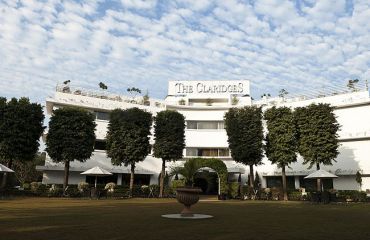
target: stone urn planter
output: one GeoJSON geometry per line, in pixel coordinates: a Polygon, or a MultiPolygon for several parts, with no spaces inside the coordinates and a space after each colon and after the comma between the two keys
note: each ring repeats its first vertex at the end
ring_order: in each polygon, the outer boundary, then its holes
{"type": "Polygon", "coordinates": [[[199,195],[202,191],[200,188],[184,187],[180,188],[177,188],[176,193],[177,191],[176,198],[178,201],[180,203],[184,205],[184,209],[182,210],[181,215],[183,217],[193,217],[193,214],[190,208],[193,205],[199,201],[199,195]]]}

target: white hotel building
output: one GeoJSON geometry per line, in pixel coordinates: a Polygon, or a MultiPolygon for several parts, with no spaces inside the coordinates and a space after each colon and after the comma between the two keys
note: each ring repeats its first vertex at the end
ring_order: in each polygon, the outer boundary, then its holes
{"type": "MultiPolygon", "coordinates": [[[[222,159],[228,168],[229,176],[229,181],[236,181],[241,175],[241,182],[245,183],[249,170],[247,166],[234,162],[230,155],[223,118],[229,108],[254,105],[261,106],[265,109],[274,106],[287,106],[293,108],[308,105],[312,103],[328,103],[335,107],[335,113],[341,126],[339,134],[340,146],[340,153],[335,162],[332,166],[322,166],[322,168],[339,176],[336,180],[329,180],[325,183],[326,187],[341,190],[363,190],[370,189],[370,99],[367,87],[350,91],[340,91],[312,96],[302,96],[279,98],[264,97],[256,101],[250,97],[250,81],[169,81],[168,94],[165,100],[151,99],[144,101],[142,97],[133,97],[121,96],[102,91],[88,91],[63,85],[58,87],[53,97],[49,97],[46,101],[47,114],[52,114],[53,109],[65,106],[75,106],[87,109],[94,112],[96,116],[96,135],[97,139],[93,156],[84,163],[76,161],[71,163],[69,184],[77,184],[83,181],[93,181],[88,177],[79,174],[92,167],[100,166],[113,173],[112,177],[99,180],[103,182],[113,181],[119,184],[128,184],[130,168],[122,166],[113,166],[105,151],[105,138],[109,121],[109,112],[114,109],[119,108],[125,109],[135,107],[151,112],[154,116],[157,112],[167,109],[176,110],[184,115],[186,119],[186,147],[183,154],[184,159],[197,157],[222,159]],[[357,183],[355,176],[357,171],[362,172],[362,187],[357,183]]],[[[137,164],[135,181],[140,184],[158,184],[158,177],[161,167],[161,160],[149,155],[144,161],[137,164]]],[[[287,169],[288,183],[289,188],[314,187],[314,183],[303,179],[314,170],[303,164],[300,156],[297,162],[291,165],[291,169],[287,169]]],[[[264,158],[263,164],[255,168],[261,178],[262,187],[271,187],[279,185],[281,180],[281,170],[264,158]]],[[[63,164],[54,163],[48,156],[45,165],[36,168],[43,172],[43,183],[63,183],[63,164]]],[[[197,183],[205,190],[210,193],[217,193],[217,179],[206,175],[213,175],[211,170],[209,173],[204,172],[199,174],[197,183]]]]}

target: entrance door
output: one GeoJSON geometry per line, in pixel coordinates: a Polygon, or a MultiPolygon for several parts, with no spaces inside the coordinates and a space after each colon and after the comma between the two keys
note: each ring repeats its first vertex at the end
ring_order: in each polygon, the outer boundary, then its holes
{"type": "Polygon", "coordinates": [[[194,186],[197,187],[201,188],[203,192],[202,194],[209,195],[217,195],[218,193],[218,178],[217,174],[213,172],[203,171],[204,172],[199,172],[195,175],[194,180],[194,186]]]}

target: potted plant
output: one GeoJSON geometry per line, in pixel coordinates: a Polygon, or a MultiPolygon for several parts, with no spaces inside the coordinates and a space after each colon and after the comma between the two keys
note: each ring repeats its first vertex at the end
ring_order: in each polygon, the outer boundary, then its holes
{"type": "Polygon", "coordinates": [[[176,190],[176,197],[177,201],[185,206],[181,213],[181,216],[186,217],[192,217],[193,214],[190,208],[199,201],[199,195],[202,191],[200,188],[194,187],[194,177],[200,167],[197,163],[196,159],[190,159],[186,161],[183,167],[175,167],[171,169],[170,176],[180,175],[184,178],[185,182],[185,187],[178,187],[176,190]]]}
{"type": "Polygon", "coordinates": [[[178,105],[185,105],[186,103],[185,99],[180,99],[178,103],[180,104],[178,105]]]}

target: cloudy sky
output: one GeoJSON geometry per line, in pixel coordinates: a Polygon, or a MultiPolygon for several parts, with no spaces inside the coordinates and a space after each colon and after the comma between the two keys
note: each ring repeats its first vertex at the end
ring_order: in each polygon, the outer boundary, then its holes
{"type": "Polygon", "coordinates": [[[370,0],[324,0],[315,2],[311,0],[286,1],[272,0],[245,1],[227,0],[214,1],[202,0],[160,1],[155,0],[77,1],[31,1],[0,0],[0,96],[12,97],[29,96],[33,101],[44,102],[46,97],[52,94],[56,84],[70,79],[74,86],[97,89],[100,81],[106,83],[110,91],[125,94],[127,87],[138,87],[144,91],[148,89],[150,96],[158,98],[166,97],[168,80],[199,80],[250,79],[252,96],[258,97],[263,93],[276,94],[282,87],[292,93],[308,89],[323,89],[328,86],[345,86],[348,79],[370,79],[370,0]]]}

